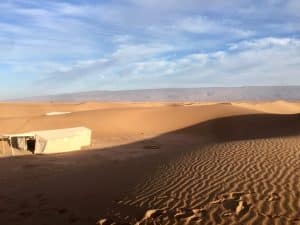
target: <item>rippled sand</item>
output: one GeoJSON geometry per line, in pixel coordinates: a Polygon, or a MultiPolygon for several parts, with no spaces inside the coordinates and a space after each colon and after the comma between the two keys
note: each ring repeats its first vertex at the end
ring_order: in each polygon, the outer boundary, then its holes
{"type": "MultiPolygon", "coordinates": [[[[183,155],[176,160],[164,165],[137,186],[131,195],[119,201],[120,208],[132,207],[132,209],[139,208],[144,208],[146,213],[147,209],[157,209],[158,215],[140,221],[140,224],[295,224],[300,222],[300,149],[299,137],[275,138],[212,144],[183,155]]],[[[133,216],[134,220],[140,220],[133,216]]]]}

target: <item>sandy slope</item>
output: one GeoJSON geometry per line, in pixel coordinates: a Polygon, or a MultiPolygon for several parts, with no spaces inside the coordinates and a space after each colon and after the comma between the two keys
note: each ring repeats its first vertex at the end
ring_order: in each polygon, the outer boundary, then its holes
{"type": "Polygon", "coordinates": [[[78,126],[87,126],[93,129],[93,151],[83,151],[64,154],[41,156],[28,156],[0,159],[0,224],[50,224],[94,224],[98,221],[113,220],[121,223],[138,224],[300,224],[300,218],[300,151],[300,114],[291,114],[287,115],[282,113],[300,113],[298,103],[274,102],[270,103],[207,104],[193,103],[102,103],[60,104],[52,103],[0,104],[0,133],[5,133],[78,126]],[[44,116],[49,111],[68,111],[73,113],[54,116],[44,116]]]}
{"type": "MultiPolygon", "coordinates": [[[[212,144],[183,156],[171,163],[166,164],[160,168],[150,177],[137,186],[130,196],[126,197],[118,202],[120,208],[132,208],[133,212],[137,208],[143,208],[145,214],[150,209],[156,209],[157,217],[147,218],[140,220],[141,216],[137,218],[140,224],[251,224],[298,224],[300,220],[300,205],[299,201],[300,193],[300,171],[299,163],[300,157],[299,146],[299,136],[291,138],[278,138],[231,142],[220,144],[212,144]]],[[[121,221],[126,217],[123,213],[121,221]]],[[[114,220],[118,221],[118,217],[114,220]]]]}
{"type": "Polygon", "coordinates": [[[255,103],[233,103],[233,105],[243,107],[249,109],[255,110],[268,113],[285,114],[292,114],[299,113],[300,111],[300,103],[298,102],[277,101],[276,101],[275,102],[271,102],[255,103]]]}
{"type": "Polygon", "coordinates": [[[0,103],[1,110],[0,114],[0,118],[6,118],[23,117],[30,116],[28,117],[36,116],[40,116],[44,115],[49,112],[56,111],[71,112],[86,111],[100,109],[110,109],[129,108],[134,107],[137,105],[140,107],[145,107],[149,106],[153,107],[163,105],[160,103],[116,103],[118,102],[112,103],[87,102],[77,103],[42,103],[38,102],[34,103],[24,103],[21,102],[17,103],[0,103]]]}
{"type": "Polygon", "coordinates": [[[13,108],[13,104],[7,104],[1,105],[0,116],[1,125],[0,128],[0,134],[29,132],[33,130],[54,129],[70,127],[83,126],[91,128],[93,132],[93,147],[113,146],[151,137],[182,128],[204,121],[224,116],[237,115],[251,113],[255,113],[254,110],[245,109],[234,107],[229,104],[214,104],[210,103],[204,104],[197,103],[193,104],[189,103],[125,103],[84,103],[80,104],[16,104],[16,108],[13,108]],[[46,116],[45,114],[52,111],[73,112],[68,114],[53,116],[46,116]]]}

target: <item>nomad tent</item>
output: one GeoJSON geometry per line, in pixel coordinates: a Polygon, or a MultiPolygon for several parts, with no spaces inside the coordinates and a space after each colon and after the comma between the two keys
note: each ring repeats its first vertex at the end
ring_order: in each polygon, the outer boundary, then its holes
{"type": "Polygon", "coordinates": [[[7,148],[8,150],[10,149],[8,145],[9,139],[7,137],[0,135],[0,156],[3,156],[7,154],[7,148]]]}
{"type": "Polygon", "coordinates": [[[15,149],[31,151],[32,153],[39,154],[44,154],[66,152],[80,150],[82,147],[91,145],[91,130],[85,127],[74,127],[76,128],[57,129],[53,130],[35,131],[27,133],[5,135],[9,140],[11,147],[15,149]]]}

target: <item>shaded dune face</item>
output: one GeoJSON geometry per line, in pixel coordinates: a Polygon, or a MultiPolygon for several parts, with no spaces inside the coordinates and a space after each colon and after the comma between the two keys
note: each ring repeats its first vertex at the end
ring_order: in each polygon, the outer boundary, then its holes
{"type": "MultiPolygon", "coordinates": [[[[300,115],[247,114],[243,114],[205,120],[194,125],[172,131],[147,139],[124,145],[99,150],[38,157],[22,157],[0,160],[0,224],[41,224],[94,224],[102,218],[122,223],[139,224],[294,224],[300,221],[299,186],[300,170],[299,166],[300,158],[300,115]]],[[[97,112],[90,112],[90,116],[97,112]]],[[[148,121],[149,126],[154,124],[148,121]]],[[[102,135],[101,130],[97,135],[102,135]]]]}
{"type": "Polygon", "coordinates": [[[201,124],[199,128],[195,127],[192,127],[191,130],[193,129],[206,130],[205,125],[210,130],[212,136],[216,137],[216,140],[221,141],[245,140],[250,139],[267,138],[285,136],[291,136],[300,134],[300,114],[290,115],[274,115],[266,114],[264,115],[250,115],[236,116],[217,119],[210,121],[201,124]]]}

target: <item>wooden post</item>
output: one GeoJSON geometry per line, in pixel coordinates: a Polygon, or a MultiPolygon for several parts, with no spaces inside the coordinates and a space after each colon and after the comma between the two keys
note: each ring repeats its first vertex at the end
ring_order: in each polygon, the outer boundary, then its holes
{"type": "Polygon", "coordinates": [[[2,139],[2,146],[3,150],[2,148],[3,152],[3,155],[5,155],[5,148],[4,139],[2,139]]]}
{"type": "Polygon", "coordinates": [[[10,146],[11,150],[11,155],[14,156],[14,151],[12,146],[11,137],[9,137],[10,146]]]}

